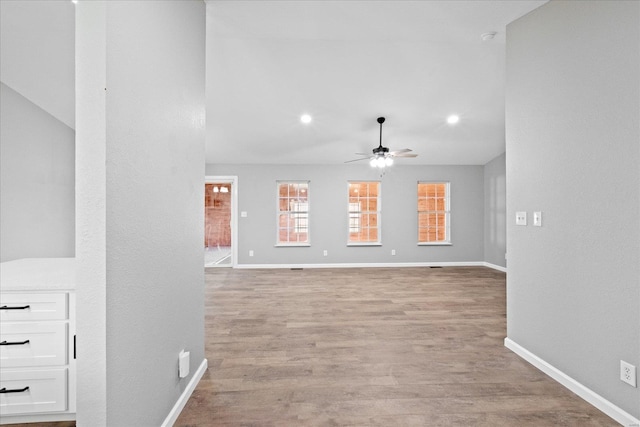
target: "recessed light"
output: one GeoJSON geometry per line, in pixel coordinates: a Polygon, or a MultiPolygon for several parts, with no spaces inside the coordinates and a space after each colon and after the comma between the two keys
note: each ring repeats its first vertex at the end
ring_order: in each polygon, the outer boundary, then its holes
{"type": "Polygon", "coordinates": [[[300,116],[300,121],[304,124],[308,124],[312,121],[312,117],[308,114],[304,114],[300,116]]]}
{"type": "Polygon", "coordinates": [[[453,125],[453,124],[457,124],[459,122],[460,118],[458,115],[453,114],[449,116],[448,116],[446,120],[448,124],[453,125]]]}

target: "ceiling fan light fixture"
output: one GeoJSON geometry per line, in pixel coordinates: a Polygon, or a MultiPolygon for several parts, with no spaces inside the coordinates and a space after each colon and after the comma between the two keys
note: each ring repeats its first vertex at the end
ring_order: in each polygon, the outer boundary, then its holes
{"type": "MultiPolygon", "coordinates": [[[[380,137],[379,146],[372,150],[372,154],[369,158],[369,165],[373,168],[378,168],[383,169],[386,167],[392,166],[394,162],[394,157],[416,157],[418,154],[409,153],[413,150],[407,148],[393,151],[390,151],[389,148],[382,145],[382,125],[385,121],[385,117],[379,117],[377,120],[380,126],[380,137]]],[[[344,163],[366,160],[367,156],[362,158],[347,161],[344,163]]],[[[355,153],[359,155],[367,155],[364,153],[355,153]]]]}

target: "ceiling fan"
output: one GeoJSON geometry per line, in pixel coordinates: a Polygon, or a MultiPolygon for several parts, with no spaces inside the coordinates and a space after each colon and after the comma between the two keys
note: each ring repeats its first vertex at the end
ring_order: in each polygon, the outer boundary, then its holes
{"type": "Polygon", "coordinates": [[[377,120],[380,126],[380,139],[379,146],[372,150],[372,155],[365,153],[356,153],[356,155],[362,155],[367,157],[346,161],[345,163],[360,161],[369,159],[371,167],[384,168],[393,164],[393,159],[397,157],[410,158],[417,157],[417,154],[409,153],[413,150],[407,148],[393,151],[390,151],[388,147],[382,146],[382,125],[385,121],[385,117],[379,117],[377,120]]]}

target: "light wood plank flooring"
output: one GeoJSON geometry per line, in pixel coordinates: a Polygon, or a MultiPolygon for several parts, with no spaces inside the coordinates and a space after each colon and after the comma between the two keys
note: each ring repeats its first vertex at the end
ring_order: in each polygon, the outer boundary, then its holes
{"type": "Polygon", "coordinates": [[[502,346],[506,333],[505,308],[505,274],[483,267],[449,267],[445,268],[400,268],[267,270],[206,269],[206,355],[210,366],[177,421],[176,426],[479,426],[617,426],[615,422],[502,346]]]}

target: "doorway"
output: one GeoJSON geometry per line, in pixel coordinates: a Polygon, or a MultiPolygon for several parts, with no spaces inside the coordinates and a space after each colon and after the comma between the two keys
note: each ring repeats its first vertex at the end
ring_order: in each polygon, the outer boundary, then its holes
{"type": "Polygon", "coordinates": [[[233,267],[237,258],[236,239],[236,223],[235,219],[237,192],[237,177],[206,176],[205,181],[204,250],[204,267],[233,267]]]}

